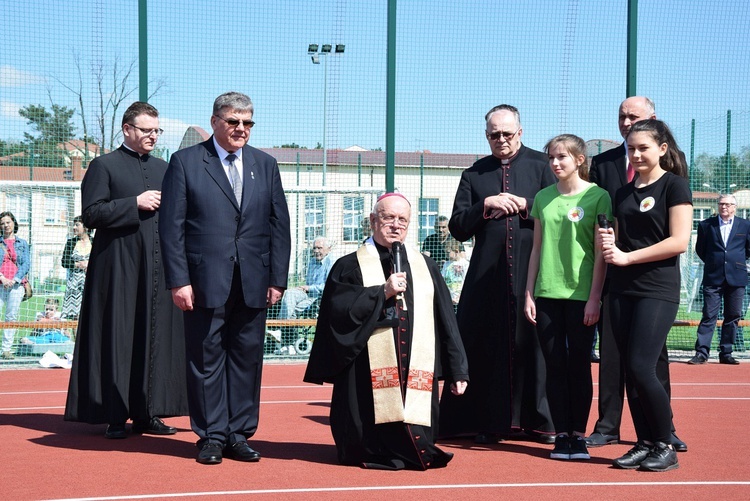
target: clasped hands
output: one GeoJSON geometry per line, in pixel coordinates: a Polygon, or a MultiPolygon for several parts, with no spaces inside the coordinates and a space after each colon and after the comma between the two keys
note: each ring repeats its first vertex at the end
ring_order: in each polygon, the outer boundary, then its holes
{"type": "Polygon", "coordinates": [[[486,219],[498,219],[505,216],[518,214],[527,209],[526,199],[509,193],[498,193],[500,194],[487,197],[484,201],[484,210],[483,214],[486,219]]]}

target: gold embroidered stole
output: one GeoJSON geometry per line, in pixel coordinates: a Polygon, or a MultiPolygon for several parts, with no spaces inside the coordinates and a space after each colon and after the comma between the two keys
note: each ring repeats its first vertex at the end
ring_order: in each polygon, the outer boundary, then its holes
{"type": "MultiPolygon", "coordinates": [[[[412,276],[407,278],[413,293],[414,304],[411,313],[413,331],[410,352],[410,363],[406,388],[406,396],[402,401],[401,384],[395,343],[391,327],[377,328],[369,338],[368,347],[375,416],[375,423],[402,422],[427,426],[431,426],[432,393],[434,381],[435,351],[435,334],[433,301],[434,287],[430,273],[422,254],[408,245],[403,245],[406,250],[412,276]]],[[[367,287],[385,284],[379,256],[371,254],[366,243],[357,250],[357,257],[362,273],[364,286],[367,287]]]]}

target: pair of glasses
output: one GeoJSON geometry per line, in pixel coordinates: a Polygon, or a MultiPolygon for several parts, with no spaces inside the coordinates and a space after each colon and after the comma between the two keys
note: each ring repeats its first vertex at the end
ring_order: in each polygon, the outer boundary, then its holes
{"type": "Polygon", "coordinates": [[[511,140],[520,130],[520,126],[516,131],[513,132],[499,131],[491,133],[486,133],[486,137],[494,141],[496,141],[503,137],[507,141],[511,140]]]}
{"type": "Polygon", "coordinates": [[[142,134],[146,136],[150,136],[155,134],[157,137],[163,134],[164,130],[160,128],[150,129],[145,129],[129,123],[128,125],[134,128],[139,130],[142,134]]]}
{"type": "Polygon", "coordinates": [[[719,206],[726,206],[728,207],[736,205],[735,203],[718,203],[719,206]]]}
{"type": "Polygon", "coordinates": [[[217,115],[213,115],[216,117],[226,122],[229,126],[234,128],[238,127],[241,123],[244,127],[244,128],[248,129],[252,128],[255,124],[255,122],[251,120],[240,120],[232,118],[231,119],[227,119],[217,115]]]}
{"type": "Polygon", "coordinates": [[[409,224],[409,220],[403,217],[399,217],[392,215],[386,215],[378,214],[378,218],[385,224],[392,224],[397,222],[399,226],[406,228],[409,224]]]}

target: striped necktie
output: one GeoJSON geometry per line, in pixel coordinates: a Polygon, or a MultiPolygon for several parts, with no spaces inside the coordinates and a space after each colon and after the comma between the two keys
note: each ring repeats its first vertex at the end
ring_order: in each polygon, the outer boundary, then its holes
{"type": "Polygon", "coordinates": [[[235,161],[237,157],[235,154],[230,154],[225,158],[229,163],[229,174],[230,182],[232,186],[235,197],[237,201],[238,205],[241,205],[242,197],[242,183],[239,174],[237,166],[235,165],[235,161]]]}

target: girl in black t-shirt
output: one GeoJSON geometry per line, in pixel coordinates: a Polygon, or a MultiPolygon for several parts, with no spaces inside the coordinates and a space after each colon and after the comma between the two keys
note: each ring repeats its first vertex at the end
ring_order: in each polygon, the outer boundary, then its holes
{"type": "Polygon", "coordinates": [[[650,119],[634,123],[627,137],[628,159],[638,173],[638,178],[616,191],[613,211],[616,218],[616,230],[598,230],[605,261],[613,265],[609,298],[613,330],[625,359],[627,394],[638,442],[627,454],[613,461],[614,466],[627,469],[639,468],[652,471],[667,471],[678,467],[677,455],[671,444],[671,410],[669,396],[656,376],[656,364],[678,310],[680,281],[679,255],[687,250],[692,222],[692,197],[687,180],[687,170],[681,154],[668,127],[662,121],[650,119]]]}

